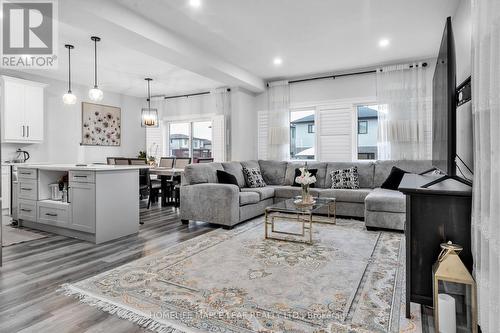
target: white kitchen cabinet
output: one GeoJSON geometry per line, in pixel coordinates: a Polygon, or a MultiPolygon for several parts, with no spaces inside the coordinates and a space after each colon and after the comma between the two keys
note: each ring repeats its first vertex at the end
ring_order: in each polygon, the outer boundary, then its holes
{"type": "Polygon", "coordinates": [[[95,184],[85,183],[70,182],[69,200],[71,204],[72,216],[70,228],[90,233],[94,233],[95,231],[96,217],[96,207],[95,184]]]}
{"type": "Polygon", "coordinates": [[[43,141],[44,135],[44,90],[45,84],[6,76],[1,76],[1,95],[2,99],[1,108],[2,138],[2,142],[11,143],[37,143],[43,141]]]}

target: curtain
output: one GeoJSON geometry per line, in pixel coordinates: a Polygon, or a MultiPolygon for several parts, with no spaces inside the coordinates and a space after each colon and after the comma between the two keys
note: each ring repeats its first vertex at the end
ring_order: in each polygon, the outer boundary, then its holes
{"type": "Polygon", "coordinates": [[[473,194],[472,233],[472,247],[474,262],[474,274],[478,288],[479,322],[483,332],[500,332],[500,176],[500,110],[500,0],[473,0],[472,5],[472,91],[474,131],[474,171],[473,194]]]}
{"type": "Polygon", "coordinates": [[[379,123],[378,132],[378,159],[386,160],[393,159],[414,160],[431,158],[432,123],[431,114],[431,108],[432,84],[428,67],[423,67],[421,63],[388,66],[378,69],[376,74],[377,84],[377,94],[379,123]]]}
{"type": "MultiPolygon", "coordinates": [[[[225,132],[217,137],[222,137],[222,141],[220,144],[224,145],[224,147],[220,147],[223,153],[218,160],[223,161],[231,161],[230,151],[231,123],[231,95],[230,91],[226,88],[218,88],[211,94],[215,99],[215,114],[223,117],[222,122],[223,122],[222,126],[216,126],[215,127],[215,122],[219,122],[219,120],[214,119],[214,129],[220,127],[225,132]]],[[[214,133],[214,146],[216,139],[214,133]]]]}
{"type": "Polygon", "coordinates": [[[288,81],[277,81],[269,83],[267,94],[268,96],[268,145],[269,145],[267,157],[268,159],[279,160],[289,160],[290,148],[290,93],[288,81]]]}

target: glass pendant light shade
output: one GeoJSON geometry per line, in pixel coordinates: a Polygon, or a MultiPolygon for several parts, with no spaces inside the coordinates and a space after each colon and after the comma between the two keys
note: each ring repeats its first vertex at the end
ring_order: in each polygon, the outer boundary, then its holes
{"type": "Polygon", "coordinates": [[[72,105],[76,103],[77,99],[77,97],[73,94],[70,92],[63,94],[63,103],[68,105],[72,105]]]}
{"type": "Polygon", "coordinates": [[[157,127],[159,126],[158,115],[157,109],[143,108],[141,112],[141,126],[144,127],[157,127]]]}
{"type": "Polygon", "coordinates": [[[103,92],[99,88],[95,87],[89,90],[89,96],[90,100],[95,101],[101,101],[103,98],[103,92]]]}
{"type": "Polygon", "coordinates": [[[92,36],[91,39],[94,43],[94,87],[89,90],[89,99],[93,101],[101,101],[103,98],[103,91],[98,88],[97,79],[97,42],[101,41],[101,38],[96,36],[92,36]]]}
{"type": "Polygon", "coordinates": [[[77,99],[75,95],[72,93],[71,88],[71,50],[74,49],[74,46],[69,44],[65,44],[65,46],[68,50],[68,92],[63,95],[63,103],[68,105],[72,105],[75,104],[77,99]]]}
{"type": "Polygon", "coordinates": [[[141,126],[144,127],[159,127],[159,125],[158,110],[154,108],[151,108],[151,104],[150,102],[151,98],[150,87],[150,82],[153,80],[150,78],[146,78],[145,80],[147,81],[148,99],[147,97],[148,107],[146,108],[142,108],[141,113],[141,126]]]}

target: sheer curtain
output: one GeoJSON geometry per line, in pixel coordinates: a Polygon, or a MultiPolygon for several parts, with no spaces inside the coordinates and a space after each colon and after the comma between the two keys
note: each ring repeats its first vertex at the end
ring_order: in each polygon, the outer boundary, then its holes
{"type": "Polygon", "coordinates": [[[267,158],[275,160],[288,160],[290,151],[289,147],[290,143],[290,93],[288,81],[278,81],[269,83],[268,92],[268,145],[269,145],[267,158]]]}
{"type": "Polygon", "coordinates": [[[432,136],[431,109],[432,84],[428,71],[428,67],[423,67],[421,63],[388,66],[378,69],[376,74],[377,82],[377,94],[379,123],[378,144],[378,159],[431,159],[431,142],[432,136]]]}
{"type": "Polygon", "coordinates": [[[473,0],[472,5],[473,48],[472,93],[474,124],[474,171],[473,194],[472,237],[474,264],[474,273],[478,288],[479,322],[483,332],[500,332],[500,177],[500,27],[500,0],[473,0]]]}

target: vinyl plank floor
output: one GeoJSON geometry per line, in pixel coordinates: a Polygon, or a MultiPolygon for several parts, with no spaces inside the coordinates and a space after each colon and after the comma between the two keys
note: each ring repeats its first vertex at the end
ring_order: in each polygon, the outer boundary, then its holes
{"type": "Polygon", "coordinates": [[[140,219],[144,224],[140,226],[140,234],[97,245],[78,240],[55,235],[44,238],[10,246],[3,249],[4,266],[0,268],[0,332],[112,332],[143,332],[143,329],[132,323],[87,305],[82,304],[72,298],[55,293],[61,284],[79,281],[145,256],[154,254],[164,249],[215,229],[216,226],[204,223],[192,223],[188,226],[181,223],[177,209],[170,207],[163,208],[153,204],[150,210],[146,209],[145,202],[141,202],[140,219]]]}

